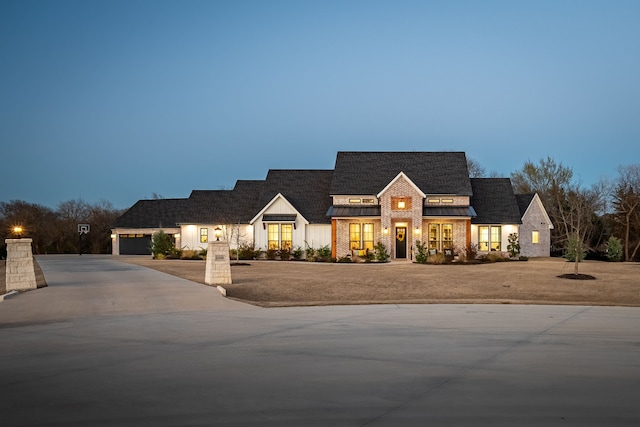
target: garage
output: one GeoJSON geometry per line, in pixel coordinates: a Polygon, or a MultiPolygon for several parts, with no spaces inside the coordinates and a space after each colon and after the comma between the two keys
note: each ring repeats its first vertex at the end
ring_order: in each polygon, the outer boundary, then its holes
{"type": "Polygon", "coordinates": [[[119,234],[119,251],[120,255],[151,255],[151,234],[119,234]]]}

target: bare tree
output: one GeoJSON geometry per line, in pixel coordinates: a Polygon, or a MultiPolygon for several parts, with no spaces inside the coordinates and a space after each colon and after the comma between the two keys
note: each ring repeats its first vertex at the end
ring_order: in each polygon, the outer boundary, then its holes
{"type": "Polygon", "coordinates": [[[481,178],[486,176],[486,170],[479,162],[472,158],[468,157],[467,158],[467,165],[469,173],[469,177],[472,178],[481,178]]]}
{"type": "Polygon", "coordinates": [[[594,219],[597,210],[602,203],[602,194],[600,194],[595,186],[590,189],[583,189],[579,185],[575,184],[567,188],[565,192],[558,192],[557,207],[558,205],[558,213],[567,243],[567,248],[571,257],[574,258],[574,274],[578,275],[579,269],[579,263],[582,258],[584,253],[589,247],[588,243],[594,230],[594,219]]]}
{"type": "Polygon", "coordinates": [[[568,241],[569,230],[566,229],[566,225],[560,212],[560,203],[564,200],[565,194],[572,183],[573,173],[572,169],[554,161],[550,156],[545,159],[541,159],[537,165],[528,160],[524,165],[522,169],[511,174],[511,179],[515,194],[537,193],[541,199],[555,227],[552,231],[551,236],[552,246],[559,248],[565,247],[568,241]]]}
{"type": "Polygon", "coordinates": [[[622,225],[624,251],[625,261],[634,260],[640,246],[640,164],[632,164],[634,165],[622,166],[618,168],[619,175],[615,184],[615,190],[613,195],[615,211],[614,216],[617,222],[622,225]]]}

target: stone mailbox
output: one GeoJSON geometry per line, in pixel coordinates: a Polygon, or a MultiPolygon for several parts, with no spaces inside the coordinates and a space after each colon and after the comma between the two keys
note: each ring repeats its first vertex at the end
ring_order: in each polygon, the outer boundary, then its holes
{"type": "Polygon", "coordinates": [[[227,285],[232,284],[230,264],[229,249],[228,242],[216,240],[208,243],[206,263],[205,282],[208,285],[227,285]]]}
{"type": "Polygon", "coordinates": [[[6,239],[7,249],[6,272],[6,288],[7,292],[14,290],[28,290],[37,288],[37,284],[35,276],[35,271],[32,252],[32,239],[28,238],[22,238],[20,239],[6,239]]]}

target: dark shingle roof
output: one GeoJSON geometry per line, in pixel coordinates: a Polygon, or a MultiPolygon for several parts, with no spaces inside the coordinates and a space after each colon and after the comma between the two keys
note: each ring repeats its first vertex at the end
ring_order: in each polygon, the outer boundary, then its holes
{"type": "Polygon", "coordinates": [[[526,211],[530,205],[534,197],[535,193],[530,193],[528,194],[517,194],[515,195],[521,217],[523,217],[526,211]]]}
{"type": "Polygon", "coordinates": [[[189,199],[156,199],[152,200],[140,200],[137,202],[115,221],[114,227],[129,228],[175,227],[180,223],[188,208],[189,199]]]}
{"type": "Polygon", "coordinates": [[[234,223],[248,223],[259,209],[258,198],[265,181],[237,181],[233,190],[193,190],[190,196],[189,212],[183,217],[185,223],[223,223],[227,224],[234,223]]]}
{"type": "Polygon", "coordinates": [[[332,195],[369,194],[377,194],[387,186],[400,172],[404,172],[425,194],[472,195],[465,153],[461,152],[338,152],[335,167],[330,193],[332,195]]]}
{"type": "Polygon", "coordinates": [[[327,223],[331,221],[325,216],[332,200],[329,194],[329,190],[333,174],[333,170],[269,170],[260,195],[258,206],[258,211],[264,207],[280,192],[306,220],[312,223],[327,223]]]}
{"type": "Polygon", "coordinates": [[[478,216],[472,219],[473,224],[521,224],[521,217],[517,202],[512,187],[511,182],[509,178],[471,178],[471,184],[473,191],[473,195],[471,198],[471,205],[475,210],[478,216]]]}

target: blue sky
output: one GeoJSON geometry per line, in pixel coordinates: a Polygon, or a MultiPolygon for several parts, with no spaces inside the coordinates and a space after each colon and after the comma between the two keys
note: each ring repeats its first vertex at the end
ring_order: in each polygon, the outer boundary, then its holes
{"type": "Polygon", "coordinates": [[[640,161],[640,1],[240,1],[46,1],[0,1],[0,202],[18,199],[54,207],[58,202],[80,198],[92,203],[105,199],[122,209],[156,193],[166,197],[187,197],[192,189],[232,188],[237,179],[264,179],[269,168],[333,169],[336,151],[463,151],[490,171],[506,177],[529,160],[536,161],[549,156],[574,170],[575,176],[586,186],[603,177],[616,178],[616,166],[640,161]]]}

